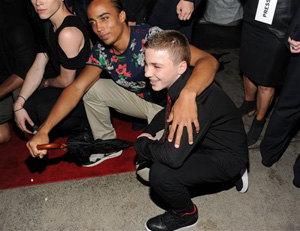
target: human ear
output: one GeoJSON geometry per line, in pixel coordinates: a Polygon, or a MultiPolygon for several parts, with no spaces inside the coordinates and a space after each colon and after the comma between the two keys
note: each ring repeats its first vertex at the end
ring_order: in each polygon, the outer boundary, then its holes
{"type": "Polygon", "coordinates": [[[179,63],[178,66],[178,73],[181,75],[186,71],[187,67],[187,62],[185,61],[183,61],[179,63]]]}
{"type": "Polygon", "coordinates": [[[126,15],[125,11],[121,11],[119,14],[119,18],[121,22],[124,22],[126,19],[126,15]]]}

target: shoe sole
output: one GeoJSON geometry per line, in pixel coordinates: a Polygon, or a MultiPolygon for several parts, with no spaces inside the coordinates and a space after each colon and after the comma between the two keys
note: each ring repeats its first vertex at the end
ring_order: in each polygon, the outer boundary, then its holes
{"type": "Polygon", "coordinates": [[[149,178],[150,168],[148,167],[141,167],[144,166],[143,163],[141,164],[136,164],[136,174],[142,179],[147,182],[149,182],[149,178]]]}
{"type": "Polygon", "coordinates": [[[114,153],[108,156],[102,158],[97,161],[93,162],[95,163],[89,164],[82,164],[82,167],[93,167],[97,165],[98,165],[106,160],[120,156],[122,154],[123,150],[121,150],[119,151],[114,153]]]}
{"type": "Polygon", "coordinates": [[[249,117],[252,117],[256,112],[256,110],[254,110],[247,113],[248,118],[249,117]]]}
{"type": "Polygon", "coordinates": [[[248,189],[249,185],[248,180],[248,173],[247,169],[246,169],[241,178],[243,183],[243,185],[242,189],[238,192],[242,193],[246,193],[248,189]]]}
{"type": "MultiPolygon", "coordinates": [[[[180,231],[189,229],[194,227],[197,226],[199,218],[198,218],[196,222],[194,224],[187,226],[183,227],[179,229],[173,230],[176,231],[180,231]]],[[[147,227],[147,223],[146,221],[145,226],[146,230],[149,231],[153,231],[151,230],[147,227]]]]}

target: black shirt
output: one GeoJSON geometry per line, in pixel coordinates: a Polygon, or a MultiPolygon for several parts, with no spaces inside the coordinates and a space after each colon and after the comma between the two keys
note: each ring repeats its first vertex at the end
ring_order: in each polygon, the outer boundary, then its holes
{"type": "MultiPolygon", "coordinates": [[[[154,141],[144,137],[139,138],[135,144],[137,154],[148,160],[161,163],[174,168],[180,167],[188,156],[197,152],[197,149],[204,149],[219,150],[227,155],[218,155],[218,158],[236,158],[242,163],[246,164],[248,161],[248,150],[245,132],[243,122],[235,105],[229,97],[220,87],[213,83],[196,98],[198,113],[198,120],[200,124],[200,132],[196,134],[195,127],[193,127],[193,137],[194,141],[193,145],[188,145],[188,136],[186,127],[184,130],[179,148],[174,147],[175,138],[170,142],[161,143],[158,141],[154,141]]],[[[188,69],[168,90],[173,104],[174,104],[192,72],[192,69],[188,69]]],[[[147,127],[144,132],[149,133],[154,136],[156,133],[164,128],[165,118],[165,108],[158,113],[147,127]]]]}

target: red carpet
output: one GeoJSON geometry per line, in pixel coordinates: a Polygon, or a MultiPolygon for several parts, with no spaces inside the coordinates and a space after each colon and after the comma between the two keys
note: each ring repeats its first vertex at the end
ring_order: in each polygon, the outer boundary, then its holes
{"type": "MultiPolygon", "coordinates": [[[[20,187],[41,184],[72,180],[101,176],[126,172],[135,170],[134,162],[135,152],[133,147],[124,150],[122,155],[119,157],[107,160],[97,166],[88,168],[78,166],[74,161],[70,160],[70,157],[67,158],[64,151],[53,150],[48,152],[48,158],[40,159],[31,157],[29,152],[25,145],[27,141],[21,140],[14,132],[12,139],[9,143],[0,145],[0,156],[1,160],[0,165],[0,189],[4,189],[20,187]]],[[[114,119],[114,126],[116,130],[118,138],[124,140],[135,141],[137,136],[142,132],[140,131],[133,131],[131,127],[132,123],[114,119]]],[[[57,141],[65,142],[67,138],[59,138],[57,141]]]]}

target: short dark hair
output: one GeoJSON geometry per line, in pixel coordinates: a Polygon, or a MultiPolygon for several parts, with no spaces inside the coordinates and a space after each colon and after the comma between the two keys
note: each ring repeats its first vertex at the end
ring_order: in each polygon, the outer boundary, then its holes
{"type": "Polygon", "coordinates": [[[165,30],[158,33],[151,35],[146,41],[144,45],[144,47],[149,49],[166,50],[169,52],[170,58],[173,62],[174,64],[178,64],[182,61],[186,61],[188,65],[189,64],[191,57],[191,53],[189,43],[185,35],[178,31],[174,30],[165,30]]]}
{"type": "MultiPolygon", "coordinates": [[[[113,6],[117,11],[119,14],[121,11],[125,11],[124,10],[123,6],[120,0],[109,0],[113,6]]],[[[94,1],[96,0],[91,0],[90,3],[94,1]]]]}
{"type": "Polygon", "coordinates": [[[123,6],[120,0],[110,0],[112,4],[117,11],[119,13],[124,10],[123,6]]]}

